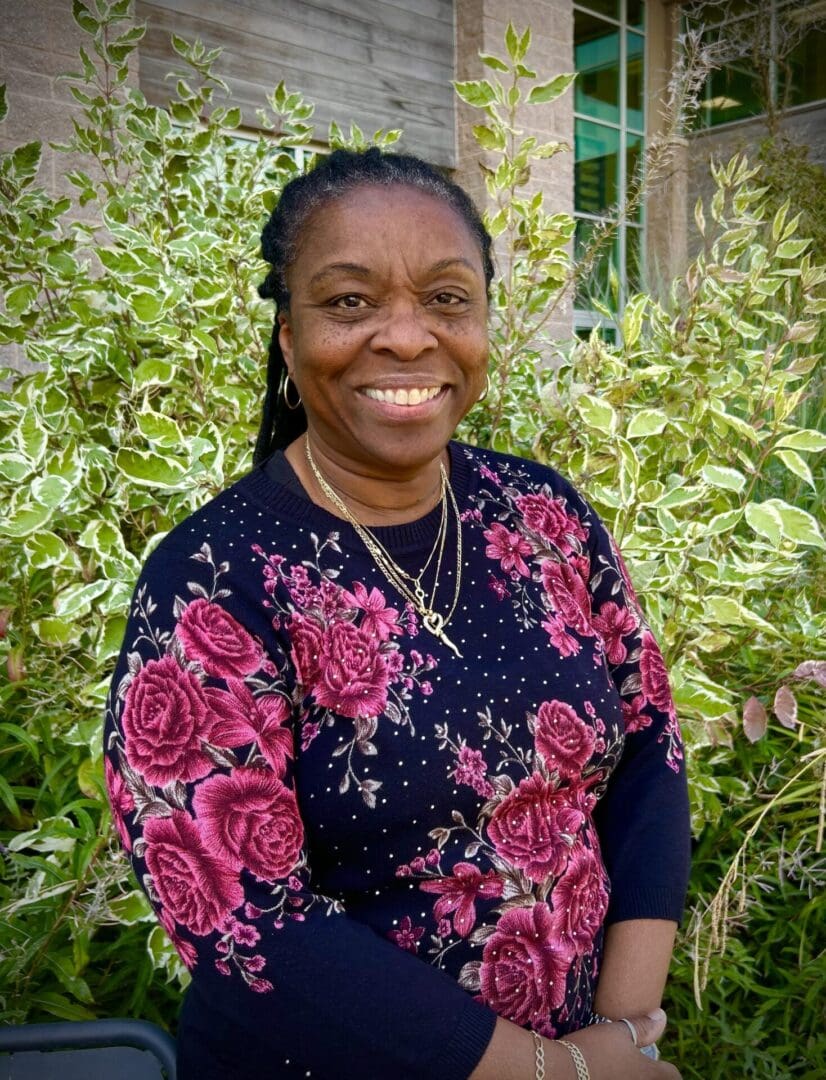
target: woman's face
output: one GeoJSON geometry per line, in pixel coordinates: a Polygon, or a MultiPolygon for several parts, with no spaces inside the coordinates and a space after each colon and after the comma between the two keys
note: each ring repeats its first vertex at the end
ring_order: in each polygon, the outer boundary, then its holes
{"type": "Polygon", "coordinates": [[[480,395],[485,384],[488,352],[486,287],[479,243],[457,212],[437,197],[415,188],[364,186],[321,206],[310,218],[287,276],[291,308],[280,320],[280,341],[290,375],[302,397],[311,435],[343,466],[376,476],[412,474],[439,456],[457,426],[480,395]]]}

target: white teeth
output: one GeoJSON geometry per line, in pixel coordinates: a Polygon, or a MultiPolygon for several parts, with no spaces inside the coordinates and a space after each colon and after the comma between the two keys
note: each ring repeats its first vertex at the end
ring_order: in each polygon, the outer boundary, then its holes
{"type": "Polygon", "coordinates": [[[389,390],[369,388],[364,391],[367,396],[375,400],[404,406],[411,405],[417,405],[435,398],[441,391],[441,387],[418,388],[389,390]]]}

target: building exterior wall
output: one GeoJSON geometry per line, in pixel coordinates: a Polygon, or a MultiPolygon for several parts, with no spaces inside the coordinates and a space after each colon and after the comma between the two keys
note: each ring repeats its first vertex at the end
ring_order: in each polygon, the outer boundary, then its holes
{"type": "Polygon", "coordinates": [[[188,41],[201,40],[207,47],[223,49],[215,69],[229,85],[233,104],[241,107],[245,126],[258,128],[257,111],[280,80],[314,104],[318,139],[323,142],[330,122],[334,120],[346,129],[353,120],[369,135],[380,128],[403,128],[405,149],[441,166],[455,166],[453,91],[453,0],[409,0],[402,5],[385,0],[326,0],[318,5],[289,0],[137,0],[136,15],[149,27],[141,45],[140,85],[150,102],[163,106],[169,97],[168,73],[182,66],[169,41],[173,32],[188,41]]]}
{"type": "MultiPolygon", "coordinates": [[[[506,27],[510,20],[519,32],[529,25],[533,28],[529,64],[544,80],[573,68],[573,20],[570,0],[456,0],[456,79],[461,81],[486,77],[487,70],[478,58],[479,51],[503,56],[506,27]]],[[[472,196],[481,209],[488,201],[479,163],[489,163],[489,155],[481,152],[472,136],[472,126],[481,122],[479,111],[457,101],[457,160],[455,178],[472,196]]],[[[572,151],[538,163],[533,168],[530,191],[543,190],[547,212],[573,212],[573,155],[572,151]]],[[[522,107],[517,119],[526,135],[535,135],[540,142],[559,140],[573,148],[573,110],[569,94],[547,105],[522,107]]],[[[571,329],[572,308],[569,297],[557,310],[548,328],[552,336],[569,336],[571,329]]]]}
{"type": "MultiPolygon", "coordinates": [[[[698,198],[709,199],[715,190],[710,170],[710,161],[726,161],[739,151],[752,158],[756,155],[760,142],[768,136],[763,118],[756,117],[747,121],[729,124],[697,133],[692,138],[686,203],[688,212],[693,221],[693,208],[698,198]]],[[[826,168],[826,103],[818,103],[790,110],[782,119],[780,129],[792,142],[810,147],[809,160],[826,168]]]]}
{"type": "MultiPolygon", "coordinates": [[[[73,21],[71,0],[0,0],[0,77],[7,85],[8,115],[0,127],[0,151],[6,151],[24,143],[40,140],[44,147],[37,181],[57,196],[74,190],[65,178],[66,171],[82,165],[79,160],[69,161],[65,154],[57,154],[47,144],[69,140],[73,132],[72,119],[81,115],[81,107],[73,100],[68,83],[58,77],[79,67],[78,50],[86,37],[73,21]]],[[[88,162],[84,159],[83,166],[88,172],[88,162]]]]}

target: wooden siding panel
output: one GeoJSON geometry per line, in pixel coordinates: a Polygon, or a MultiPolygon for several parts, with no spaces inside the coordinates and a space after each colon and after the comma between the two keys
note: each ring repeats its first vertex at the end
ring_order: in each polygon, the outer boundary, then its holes
{"type": "Polygon", "coordinates": [[[256,112],[276,84],[283,78],[289,88],[299,90],[314,104],[318,135],[323,139],[332,119],[345,127],[353,120],[369,133],[378,128],[402,127],[405,132],[404,147],[448,168],[455,164],[454,105],[450,80],[453,76],[453,35],[452,4],[439,0],[423,0],[402,6],[383,0],[369,0],[356,6],[341,0],[322,0],[311,4],[288,0],[138,0],[137,15],[148,22],[148,32],[141,44],[140,84],[150,102],[164,104],[174,84],[164,76],[185,67],[170,46],[172,32],[188,40],[199,38],[209,47],[221,46],[223,51],[216,69],[231,87],[233,102],[241,107],[245,126],[259,127],[256,112]]]}

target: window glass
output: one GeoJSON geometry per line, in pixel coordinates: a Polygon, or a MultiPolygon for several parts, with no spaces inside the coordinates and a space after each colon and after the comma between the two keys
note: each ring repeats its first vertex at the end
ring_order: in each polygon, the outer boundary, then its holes
{"type": "Polygon", "coordinates": [[[576,10],[574,15],[575,67],[579,75],[575,83],[575,110],[601,120],[619,123],[620,92],[619,34],[616,28],[602,20],[582,11],[576,10]]]}
{"type": "Polygon", "coordinates": [[[577,119],[575,123],[575,210],[596,215],[602,214],[615,205],[618,198],[618,165],[620,132],[616,129],[588,121],[577,119]]]}
{"type": "Polygon", "coordinates": [[[593,11],[602,15],[608,16],[610,18],[619,19],[620,15],[620,0],[588,0],[582,5],[593,11]]]}
{"type": "MultiPolygon", "coordinates": [[[[615,313],[617,305],[611,280],[613,268],[614,281],[618,279],[618,245],[616,235],[605,240],[589,272],[578,279],[575,300],[575,306],[580,309],[591,309],[595,300],[615,313]]],[[[583,257],[596,229],[600,228],[600,224],[584,219],[577,220],[574,246],[577,265],[581,265],[583,257]]]]}
{"type": "Polygon", "coordinates": [[[779,66],[778,76],[779,80],[778,93],[779,102],[790,106],[803,104],[826,99],[826,32],[817,28],[811,28],[801,43],[790,53],[785,62],[779,66]]]}
{"type": "Polygon", "coordinates": [[[625,258],[626,296],[642,291],[644,286],[644,257],[643,230],[639,227],[629,226],[625,231],[625,258]]]}
{"type": "Polygon", "coordinates": [[[628,25],[639,29],[643,29],[644,23],[645,6],[643,0],[628,0],[627,5],[627,21],[628,25]]]}
{"type": "MultiPolygon", "coordinates": [[[[626,134],[626,187],[630,186],[637,177],[638,171],[642,167],[643,137],[631,134],[626,134]]],[[[637,222],[642,223],[643,207],[640,203],[632,218],[637,222]]]]}
{"type": "Polygon", "coordinates": [[[706,126],[713,126],[758,115],[763,112],[763,107],[758,95],[755,74],[743,66],[736,64],[730,64],[712,72],[706,83],[705,93],[702,102],[702,113],[701,122],[706,126]]]}
{"type": "Polygon", "coordinates": [[[628,31],[626,37],[627,60],[626,73],[626,126],[640,131],[644,131],[644,39],[641,35],[628,31]]]}

